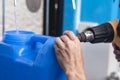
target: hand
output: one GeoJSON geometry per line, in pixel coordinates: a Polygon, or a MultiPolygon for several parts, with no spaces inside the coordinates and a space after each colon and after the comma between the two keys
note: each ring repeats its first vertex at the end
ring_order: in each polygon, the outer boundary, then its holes
{"type": "Polygon", "coordinates": [[[120,48],[114,43],[112,43],[112,45],[114,49],[114,53],[116,58],[119,63],[120,61],[120,48]]]}
{"type": "Polygon", "coordinates": [[[84,66],[82,52],[81,47],[79,39],[75,36],[73,32],[69,31],[65,31],[63,35],[60,37],[56,38],[55,51],[56,49],[56,55],[59,63],[65,72],[67,76],[68,80],[86,80],[84,69],[84,66]]]}

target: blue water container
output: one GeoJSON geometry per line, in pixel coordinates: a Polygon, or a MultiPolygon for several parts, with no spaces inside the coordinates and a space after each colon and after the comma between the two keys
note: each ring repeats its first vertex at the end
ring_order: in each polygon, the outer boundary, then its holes
{"type": "Polygon", "coordinates": [[[53,37],[40,35],[36,35],[35,33],[27,31],[19,31],[18,33],[15,31],[6,31],[3,39],[0,43],[0,80],[66,80],[66,76],[64,72],[59,65],[56,58],[55,54],[54,47],[53,48],[55,38],[53,37]]]}

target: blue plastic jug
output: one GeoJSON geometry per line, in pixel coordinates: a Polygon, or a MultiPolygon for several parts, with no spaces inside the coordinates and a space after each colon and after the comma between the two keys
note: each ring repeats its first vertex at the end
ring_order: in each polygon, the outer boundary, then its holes
{"type": "Polygon", "coordinates": [[[53,37],[40,35],[36,35],[35,33],[28,31],[19,31],[19,33],[16,33],[16,31],[6,31],[4,35],[3,39],[0,43],[0,80],[66,80],[66,76],[64,72],[59,65],[56,58],[54,48],[54,42],[55,38],[53,37]]]}

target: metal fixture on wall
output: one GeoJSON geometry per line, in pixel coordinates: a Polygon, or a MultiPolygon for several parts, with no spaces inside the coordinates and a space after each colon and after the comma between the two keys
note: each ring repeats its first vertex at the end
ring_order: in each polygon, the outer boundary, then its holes
{"type": "Polygon", "coordinates": [[[28,9],[32,12],[36,12],[40,9],[41,1],[42,0],[26,0],[26,4],[28,9]]]}

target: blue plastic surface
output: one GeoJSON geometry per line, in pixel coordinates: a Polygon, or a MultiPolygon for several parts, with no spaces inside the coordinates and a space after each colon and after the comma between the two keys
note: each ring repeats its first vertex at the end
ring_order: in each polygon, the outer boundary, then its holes
{"type": "Polygon", "coordinates": [[[67,30],[70,30],[74,32],[75,33],[77,33],[77,28],[79,23],[79,19],[80,15],[79,16],[80,12],[79,14],[80,5],[78,4],[80,4],[80,0],[64,0],[64,9],[63,13],[64,11],[63,15],[64,13],[63,18],[63,32],[67,30]]]}
{"type": "Polygon", "coordinates": [[[119,0],[80,0],[82,1],[81,4],[81,16],[80,17],[81,21],[95,22],[100,24],[103,23],[107,22],[111,20],[113,20],[119,18],[118,15],[119,4],[119,0]]]}
{"type": "Polygon", "coordinates": [[[25,31],[19,31],[19,34],[16,34],[16,31],[7,31],[4,35],[4,37],[0,44],[0,80],[66,80],[66,77],[64,72],[59,65],[56,58],[54,49],[53,44],[54,46],[54,37],[39,35],[34,34],[33,32],[25,31]]]}

